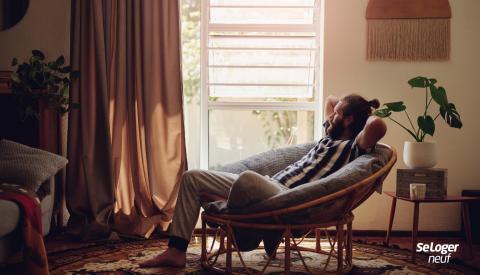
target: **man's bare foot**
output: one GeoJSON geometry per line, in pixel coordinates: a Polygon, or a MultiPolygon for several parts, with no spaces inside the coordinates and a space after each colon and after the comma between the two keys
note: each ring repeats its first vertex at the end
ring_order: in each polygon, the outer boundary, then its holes
{"type": "Polygon", "coordinates": [[[184,252],[175,248],[171,247],[169,247],[166,251],[159,255],[158,255],[151,259],[147,261],[140,263],[139,264],[140,267],[160,267],[164,266],[177,267],[185,267],[186,263],[186,252],[184,252]]]}

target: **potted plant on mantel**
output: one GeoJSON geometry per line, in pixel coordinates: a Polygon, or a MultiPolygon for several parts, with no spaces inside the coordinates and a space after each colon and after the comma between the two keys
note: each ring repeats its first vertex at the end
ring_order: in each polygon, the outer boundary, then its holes
{"type": "Polygon", "coordinates": [[[18,113],[22,122],[31,117],[36,117],[39,121],[39,148],[58,153],[60,125],[59,118],[73,108],[77,108],[78,104],[71,101],[69,97],[69,90],[72,79],[78,77],[79,73],[72,70],[70,66],[65,64],[65,59],[62,55],[54,61],[47,61],[43,52],[39,50],[33,50],[32,55],[27,62],[19,63],[17,58],[13,58],[11,65],[17,68],[12,73],[10,77],[10,88],[13,95],[16,99],[18,113]]]}
{"type": "Polygon", "coordinates": [[[461,128],[462,124],[459,114],[454,104],[448,101],[445,88],[436,86],[437,81],[436,79],[419,76],[409,80],[408,83],[412,88],[425,88],[425,109],[423,113],[417,117],[417,127],[415,127],[407,111],[403,101],[395,102],[385,103],[381,109],[376,110],[374,114],[380,117],[390,119],[404,129],[413,137],[415,141],[405,141],[403,157],[405,164],[410,168],[430,168],[435,166],[437,156],[435,142],[425,142],[426,135],[434,136],[435,130],[435,122],[439,116],[451,127],[456,128],[461,128]],[[391,117],[393,112],[404,112],[409,122],[409,126],[404,125],[391,117]],[[438,106],[438,112],[433,118],[428,111],[433,100],[438,106]]]}
{"type": "Polygon", "coordinates": [[[78,104],[71,102],[69,98],[69,89],[72,79],[78,77],[78,71],[72,71],[70,66],[64,64],[66,59],[62,56],[58,57],[55,61],[46,61],[44,53],[39,50],[33,50],[32,55],[27,62],[19,64],[17,58],[13,58],[11,66],[16,66],[16,70],[11,75],[11,88],[12,94],[18,99],[18,109],[21,119],[24,120],[31,116],[38,118],[40,115],[38,105],[44,105],[48,108],[53,109],[61,115],[78,106],[78,104]]]}

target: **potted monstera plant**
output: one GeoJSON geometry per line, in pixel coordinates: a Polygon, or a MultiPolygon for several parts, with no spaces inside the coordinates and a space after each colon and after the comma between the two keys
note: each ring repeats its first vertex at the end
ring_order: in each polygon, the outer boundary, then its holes
{"type": "Polygon", "coordinates": [[[423,88],[425,91],[425,107],[424,112],[416,117],[416,124],[412,120],[403,101],[385,103],[382,108],[376,110],[374,114],[380,117],[389,119],[401,127],[411,135],[414,141],[405,141],[403,157],[406,165],[411,168],[430,168],[435,166],[437,155],[435,142],[431,141],[424,141],[427,135],[433,136],[435,132],[435,123],[439,117],[444,120],[450,127],[457,128],[461,128],[462,124],[459,113],[454,104],[448,101],[445,88],[437,85],[436,79],[419,76],[409,80],[408,83],[412,88],[423,88]],[[392,117],[393,113],[398,113],[403,111],[409,124],[403,124],[392,117]],[[438,105],[432,115],[429,108],[433,104],[438,105]]]}
{"type": "Polygon", "coordinates": [[[56,111],[61,115],[78,106],[79,105],[70,101],[69,94],[69,90],[72,79],[78,77],[78,71],[72,71],[70,66],[65,64],[65,58],[61,55],[53,61],[47,61],[43,52],[39,50],[32,50],[32,56],[25,62],[19,63],[17,58],[13,58],[11,65],[17,68],[12,73],[10,79],[12,94],[16,97],[18,104],[18,111],[22,121],[32,116],[39,118],[39,106],[45,106],[56,111]]]}

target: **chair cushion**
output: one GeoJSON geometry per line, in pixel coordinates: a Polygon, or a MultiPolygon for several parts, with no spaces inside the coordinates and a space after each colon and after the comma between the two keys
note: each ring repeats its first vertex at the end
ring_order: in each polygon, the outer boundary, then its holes
{"type": "Polygon", "coordinates": [[[217,170],[237,174],[245,171],[250,170],[263,175],[273,176],[278,172],[285,168],[290,164],[294,163],[310,151],[315,146],[316,142],[311,142],[303,144],[274,149],[268,151],[253,155],[242,160],[224,165],[217,170]]]}
{"type": "Polygon", "coordinates": [[[42,150],[23,145],[15,142],[3,139],[4,140],[0,140],[0,182],[4,182],[13,184],[17,184],[34,193],[38,190],[41,184],[54,175],[67,164],[68,160],[61,156],[42,150]]]}
{"type": "MultiPolygon", "coordinates": [[[[247,214],[270,211],[285,208],[307,202],[339,191],[368,177],[385,165],[392,156],[392,151],[388,148],[382,145],[377,145],[373,151],[356,159],[329,176],[325,178],[302,185],[291,189],[283,190],[272,196],[255,203],[247,204],[243,207],[233,208],[228,206],[225,201],[220,201],[212,202],[204,206],[205,211],[210,214],[247,214]]],[[[278,244],[282,238],[281,230],[264,230],[249,228],[241,228],[233,227],[233,233],[241,251],[247,251],[255,249],[259,243],[263,239],[265,251],[270,255],[274,252],[278,244]]],[[[293,212],[278,218],[283,222],[290,224],[302,224],[306,222],[310,223],[312,218],[316,220],[323,218],[329,219],[331,215],[339,215],[342,213],[326,212],[338,201],[333,201],[299,211],[293,212]]],[[[249,220],[244,222],[261,223],[278,223],[272,216],[259,219],[249,220]]],[[[381,185],[386,175],[383,175],[369,187],[377,187],[381,185]]],[[[362,196],[354,199],[352,207],[358,206],[357,202],[363,201],[362,196]]],[[[292,232],[294,236],[298,237],[305,232],[292,232]]],[[[252,193],[257,190],[252,188],[252,193]]],[[[370,193],[364,195],[367,197],[370,193]]]]}
{"type": "MultiPolygon", "coordinates": [[[[272,196],[253,204],[245,205],[244,207],[232,208],[225,203],[219,202],[213,202],[205,206],[205,210],[210,213],[220,213],[243,214],[255,213],[269,211],[297,205],[339,191],[368,177],[387,163],[391,155],[391,151],[383,145],[377,145],[375,149],[370,153],[361,156],[327,177],[290,189],[284,190],[272,196]]],[[[318,210],[318,207],[312,209],[318,210]]]]}

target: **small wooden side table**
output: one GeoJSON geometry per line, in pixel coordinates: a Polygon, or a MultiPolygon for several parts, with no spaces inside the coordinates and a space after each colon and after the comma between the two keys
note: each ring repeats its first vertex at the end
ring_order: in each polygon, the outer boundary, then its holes
{"type": "Polygon", "coordinates": [[[466,239],[469,247],[469,257],[473,256],[472,242],[470,222],[469,209],[469,202],[477,200],[480,200],[480,198],[473,197],[457,196],[446,196],[442,198],[438,198],[430,199],[429,198],[418,200],[413,200],[409,198],[402,197],[398,197],[395,192],[385,191],[384,193],[392,198],[392,203],[390,212],[389,223],[385,242],[388,246],[394,218],[397,199],[409,202],[414,203],[414,209],[413,222],[411,242],[411,256],[414,260],[416,249],[418,228],[419,214],[419,209],[420,203],[443,203],[460,202],[461,206],[466,239]]]}

